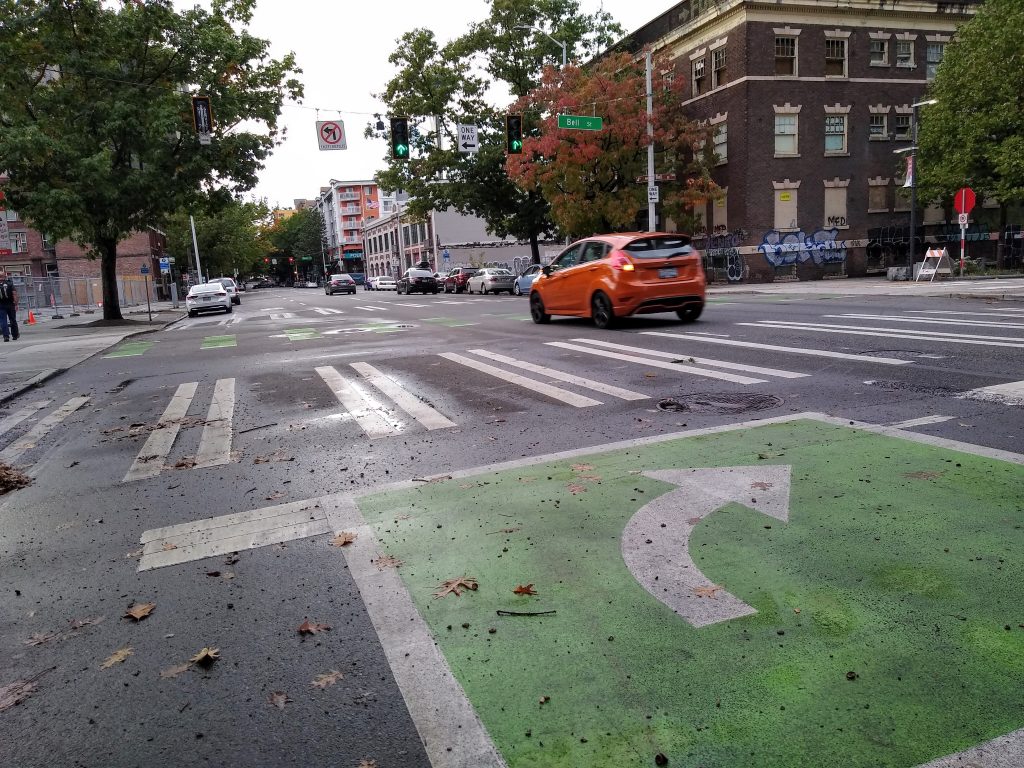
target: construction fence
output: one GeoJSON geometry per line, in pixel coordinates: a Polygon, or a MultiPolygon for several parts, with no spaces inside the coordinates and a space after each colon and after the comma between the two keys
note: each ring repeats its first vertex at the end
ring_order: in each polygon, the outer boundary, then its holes
{"type": "MultiPolygon", "coordinates": [[[[37,315],[70,316],[95,313],[102,310],[103,295],[101,278],[87,277],[56,277],[38,278],[22,276],[12,276],[18,299],[18,316],[26,319],[30,310],[37,315]]],[[[150,301],[170,300],[169,282],[165,279],[148,280],[143,276],[117,276],[117,291],[121,308],[147,304],[147,287],[150,301]]]]}

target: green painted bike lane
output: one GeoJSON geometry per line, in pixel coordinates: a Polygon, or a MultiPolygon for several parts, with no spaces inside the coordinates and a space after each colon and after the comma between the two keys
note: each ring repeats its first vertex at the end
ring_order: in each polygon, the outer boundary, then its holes
{"type": "MultiPolygon", "coordinates": [[[[834,424],[803,420],[673,440],[385,492],[358,500],[362,515],[375,531],[381,551],[404,561],[398,573],[459,683],[508,766],[651,766],[659,753],[684,766],[915,766],[1024,727],[1024,466],[834,424]],[[634,514],[675,487],[641,473],[660,469],[740,467],[790,468],[789,517],[785,523],[733,502],[697,520],[685,500],[659,525],[644,532],[651,547],[674,526],[693,525],[688,548],[693,563],[715,586],[685,596],[710,606],[730,592],[757,612],[695,628],[644,588],[623,561],[623,533],[634,514]],[[479,589],[439,598],[434,595],[442,581],[463,575],[477,579],[479,589]],[[513,594],[515,587],[532,583],[536,597],[513,594]],[[529,617],[498,613],[554,613],[529,617]]],[[[750,499],[767,494],[772,483],[753,481],[750,499]]]]}

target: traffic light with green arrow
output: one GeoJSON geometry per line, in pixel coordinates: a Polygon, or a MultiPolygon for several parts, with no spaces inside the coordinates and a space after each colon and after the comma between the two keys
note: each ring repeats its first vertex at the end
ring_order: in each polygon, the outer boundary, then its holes
{"type": "Polygon", "coordinates": [[[396,160],[408,160],[410,156],[410,146],[409,137],[408,118],[402,117],[394,117],[390,118],[391,132],[390,137],[392,158],[396,160]]]}
{"type": "Polygon", "coordinates": [[[521,154],[523,151],[523,138],[522,115],[507,114],[506,117],[506,149],[508,154],[521,154]]]}

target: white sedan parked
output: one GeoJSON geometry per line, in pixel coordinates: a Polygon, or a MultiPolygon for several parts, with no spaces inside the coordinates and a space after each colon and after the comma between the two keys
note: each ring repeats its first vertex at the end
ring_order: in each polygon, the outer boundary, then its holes
{"type": "Polygon", "coordinates": [[[192,286],[186,296],[186,307],[190,317],[194,317],[205,311],[224,311],[230,314],[233,310],[232,300],[224,286],[219,283],[206,283],[192,286]]]}
{"type": "Polygon", "coordinates": [[[394,277],[388,276],[380,276],[374,279],[374,290],[382,291],[391,290],[397,290],[397,281],[394,277]]]}

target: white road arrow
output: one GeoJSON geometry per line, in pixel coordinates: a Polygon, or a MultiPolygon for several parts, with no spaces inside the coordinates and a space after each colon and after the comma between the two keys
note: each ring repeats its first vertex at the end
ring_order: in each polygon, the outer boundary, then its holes
{"type": "Polygon", "coordinates": [[[706,516],[734,501],[781,521],[788,521],[791,466],[760,465],[739,467],[660,470],[643,472],[644,476],[680,486],[645,504],[628,522],[622,536],[621,550],[627,567],[645,589],[696,628],[755,613],[753,608],[707,579],[694,562],[689,553],[689,538],[695,526],[706,516]]]}

